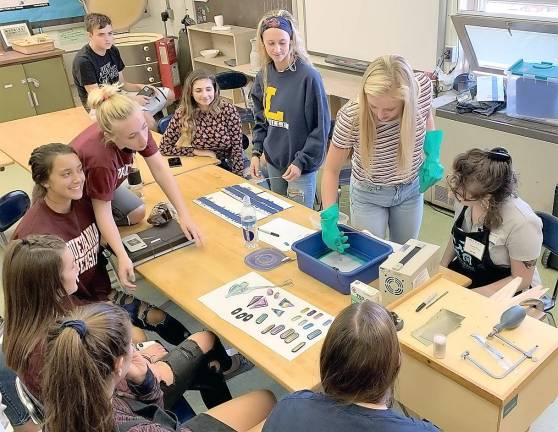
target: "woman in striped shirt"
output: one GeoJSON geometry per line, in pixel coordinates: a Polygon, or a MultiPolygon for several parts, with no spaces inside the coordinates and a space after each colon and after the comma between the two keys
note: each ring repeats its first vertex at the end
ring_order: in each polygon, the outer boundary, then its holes
{"type": "Polygon", "coordinates": [[[322,197],[325,210],[322,215],[324,241],[333,249],[343,252],[342,242],[347,241],[338,235],[330,237],[323,220],[339,210],[336,203],[340,171],[352,151],[352,173],[350,185],[351,225],[367,230],[384,239],[388,227],[391,241],[402,243],[418,236],[423,213],[423,197],[419,190],[419,170],[423,162],[423,144],[428,131],[434,129],[431,107],[432,103],[432,88],[430,80],[422,73],[415,74],[404,58],[394,55],[378,57],[370,65],[364,75],[358,99],[347,102],[339,111],[322,178],[322,197]]]}

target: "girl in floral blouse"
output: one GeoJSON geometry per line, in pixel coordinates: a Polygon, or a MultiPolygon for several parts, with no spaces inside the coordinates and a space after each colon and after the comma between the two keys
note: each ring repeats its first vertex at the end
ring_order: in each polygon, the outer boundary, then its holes
{"type": "Polygon", "coordinates": [[[163,155],[184,156],[202,156],[213,157],[221,160],[221,166],[242,177],[243,170],[243,154],[241,121],[238,113],[233,105],[221,98],[215,76],[204,70],[195,70],[187,78],[184,85],[180,106],[175,112],[162,138],[160,145],[160,151],[163,155]]]}

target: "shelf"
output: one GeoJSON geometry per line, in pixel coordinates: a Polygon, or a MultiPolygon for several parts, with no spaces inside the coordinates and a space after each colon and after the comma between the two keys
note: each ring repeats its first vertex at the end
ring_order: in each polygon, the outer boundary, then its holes
{"type": "Polygon", "coordinates": [[[201,24],[193,25],[187,27],[188,31],[196,31],[229,36],[233,36],[245,33],[255,33],[255,29],[237,26],[230,26],[232,30],[226,31],[220,31],[212,30],[212,27],[216,25],[213,23],[203,23],[201,24]]]}
{"type": "Polygon", "coordinates": [[[218,67],[232,70],[233,68],[224,63],[224,62],[232,59],[229,57],[224,56],[220,55],[222,56],[217,56],[213,58],[200,57],[196,57],[195,56],[194,61],[199,63],[206,64],[218,67]]]}
{"type": "Polygon", "coordinates": [[[257,72],[252,71],[252,70],[249,63],[245,64],[243,64],[233,67],[230,68],[235,71],[241,72],[250,77],[255,78],[257,74],[257,72]]]}

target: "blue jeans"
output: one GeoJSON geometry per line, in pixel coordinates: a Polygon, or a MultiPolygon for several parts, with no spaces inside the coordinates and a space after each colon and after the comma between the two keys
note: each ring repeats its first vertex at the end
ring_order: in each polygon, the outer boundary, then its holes
{"type": "Polygon", "coordinates": [[[2,404],[6,405],[5,414],[13,427],[20,426],[31,420],[27,410],[20,400],[15,386],[16,374],[6,366],[4,354],[0,351],[0,390],[2,397],[2,404]]]}
{"type": "Polygon", "coordinates": [[[290,182],[285,181],[280,177],[284,174],[285,170],[279,170],[267,162],[267,169],[271,190],[276,193],[280,194],[308,207],[313,208],[314,201],[316,193],[317,171],[309,173],[303,174],[298,178],[290,182]],[[295,194],[296,190],[301,191],[303,194],[295,194]]]}
{"type": "Polygon", "coordinates": [[[386,238],[386,230],[389,226],[389,240],[398,243],[402,244],[412,238],[417,238],[420,230],[423,212],[423,196],[419,190],[419,182],[418,177],[413,183],[396,185],[376,185],[356,181],[352,176],[350,184],[351,225],[360,229],[367,229],[373,234],[381,238],[386,238]]]}

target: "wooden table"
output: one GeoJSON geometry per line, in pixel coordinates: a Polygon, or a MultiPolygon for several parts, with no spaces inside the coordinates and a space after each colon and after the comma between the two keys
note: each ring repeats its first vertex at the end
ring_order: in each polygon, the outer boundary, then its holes
{"type": "MultiPolygon", "coordinates": [[[[502,373],[495,360],[469,335],[476,333],[486,336],[498,321],[501,313],[490,299],[444,279],[433,278],[430,283],[411,292],[389,306],[405,321],[404,327],[398,334],[402,350],[402,362],[396,388],[396,399],[413,411],[430,420],[445,431],[520,432],[526,431],[531,424],[558,395],[558,387],[554,384],[558,373],[558,329],[529,317],[515,330],[501,333],[525,351],[539,345],[536,355],[538,362],[527,360],[502,380],[492,378],[460,356],[467,349],[475,359],[495,373],[502,373]],[[432,346],[426,347],[410,334],[439,312],[442,307],[465,317],[459,328],[447,337],[447,351],[444,359],[434,359],[432,346]],[[448,294],[431,308],[415,312],[416,307],[433,292],[441,293],[448,290],[448,294]]],[[[503,353],[511,363],[520,357],[519,353],[501,343],[498,339],[492,338],[489,343],[503,353]]]]}
{"type": "MultiPolygon", "coordinates": [[[[221,187],[241,183],[243,179],[215,166],[208,166],[177,177],[177,181],[194,219],[203,232],[204,246],[200,248],[190,247],[176,251],[137,267],[137,271],[152,284],[157,287],[184,310],[236,347],[267,373],[288,390],[310,388],[319,382],[319,367],[318,362],[321,343],[315,345],[291,362],[287,360],[240,330],[223,320],[199,301],[199,297],[253,270],[244,264],[245,250],[240,228],[239,229],[190,201],[203,195],[218,191],[221,187]]],[[[350,303],[350,298],[324,285],[308,275],[299,271],[296,262],[290,262],[262,275],[273,283],[278,283],[291,278],[295,286],[285,289],[329,313],[335,315],[350,303]]],[[[275,217],[282,217],[310,228],[309,217],[314,211],[298,205],[265,219],[265,223],[275,217]]],[[[145,201],[149,209],[162,198],[162,193],[158,185],[153,184],[144,188],[145,201]]],[[[146,221],[138,226],[122,230],[123,235],[146,228],[146,221]]],[[[467,278],[459,276],[458,281],[467,282],[467,278]]]]}
{"type": "Polygon", "coordinates": [[[0,171],[6,170],[5,169],[5,167],[14,163],[13,159],[6,154],[4,152],[0,151],[0,171]]]}
{"type": "MultiPolygon", "coordinates": [[[[93,122],[83,107],[74,108],[8,122],[0,123],[0,136],[8,137],[1,142],[1,149],[17,163],[29,171],[28,161],[32,150],[40,145],[55,142],[68,143],[93,122]]],[[[170,169],[175,176],[204,166],[218,164],[218,159],[206,157],[181,157],[182,166],[170,169]]],[[[145,185],[153,183],[154,179],[143,158],[139,155],[136,159],[145,185]]],[[[154,138],[158,145],[161,138],[160,134],[153,132],[154,138]]]]}
{"type": "Polygon", "coordinates": [[[4,66],[14,64],[27,62],[61,56],[66,52],[60,49],[53,49],[53,50],[45,52],[30,54],[25,54],[18,52],[14,50],[6,51],[0,51],[0,66],[4,66]]]}

